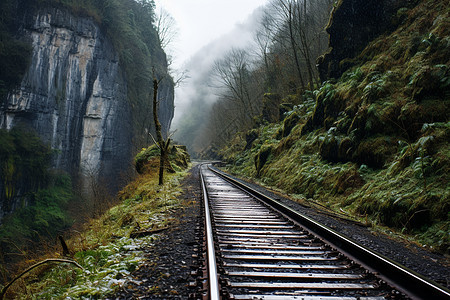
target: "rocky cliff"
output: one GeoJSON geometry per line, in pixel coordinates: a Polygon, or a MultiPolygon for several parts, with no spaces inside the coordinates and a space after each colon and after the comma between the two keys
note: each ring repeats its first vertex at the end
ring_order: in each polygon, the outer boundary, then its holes
{"type": "Polygon", "coordinates": [[[406,8],[412,7],[418,2],[415,0],[368,0],[364,1],[354,0],[339,0],[334,8],[328,25],[326,29],[330,36],[329,43],[330,51],[318,59],[320,77],[322,81],[332,78],[338,78],[349,68],[358,63],[352,59],[366,47],[368,43],[381,34],[395,29],[406,16],[404,12],[406,8]]]}
{"type": "MultiPolygon", "coordinates": [[[[133,148],[133,112],[127,96],[127,78],[118,53],[104,31],[92,18],[76,16],[68,10],[57,8],[41,8],[32,12],[26,12],[19,25],[21,39],[30,41],[32,48],[32,56],[31,61],[19,88],[12,90],[0,108],[0,128],[9,129],[22,123],[34,129],[43,140],[56,150],[53,167],[69,172],[84,191],[89,191],[92,183],[101,180],[113,191],[117,189],[121,173],[130,168],[133,148]]],[[[169,100],[161,103],[160,112],[164,131],[168,130],[173,114],[173,85],[166,84],[160,94],[169,100]]]]}

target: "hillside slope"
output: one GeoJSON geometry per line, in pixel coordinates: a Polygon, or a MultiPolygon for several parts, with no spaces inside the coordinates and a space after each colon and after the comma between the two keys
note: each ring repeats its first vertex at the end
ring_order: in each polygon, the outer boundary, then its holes
{"type": "Polygon", "coordinates": [[[449,121],[450,89],[449,55],[450,51],[450,11],[446,1],[433,1],[423,0],[412,8],[403,7],[397,10],[393,18],[399,22],[399,26],[369,42],[362,52],[352,57],[335,63],[347,66],[347,71],[338,79],[325,82],[319,89],[291,96],[283,101],[288,104],[294,108],[281,116],[283,122],[267,124],[236,136],[232,144],[220,153],[230,163],[232,172],[257,178],[261,182],[280,189],[303,201],[312,201],[338,211],[348,213],[370,224],[386,226],[398,232],[405,233],[424,244],[448,253],[450,249],[450,225],[449,150],[450,125],[449,121]]]}

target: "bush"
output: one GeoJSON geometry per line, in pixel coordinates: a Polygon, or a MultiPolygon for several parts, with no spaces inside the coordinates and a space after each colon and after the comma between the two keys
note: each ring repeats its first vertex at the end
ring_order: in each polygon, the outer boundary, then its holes
{"type": "MultiPolygon", "coordinates": [[[[155,144],[147,148],[143,148],[141,152],[136,155],[135,160],[135,166],[136,170],[139,174],[143,174],[147,172],[151,172],[153,168],[154,169],[159,167],[160,150],[155,144]]],[[[190,158],[186,147],[181,145],[173,145],[169,151],[169,160],[168,171],[173,172],[177,171],[181,171],[187,168],[190,161],[190,158]]]]}

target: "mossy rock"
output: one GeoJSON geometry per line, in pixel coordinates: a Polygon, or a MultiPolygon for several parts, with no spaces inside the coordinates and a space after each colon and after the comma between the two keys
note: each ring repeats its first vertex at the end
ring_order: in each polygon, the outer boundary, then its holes
{"type": "Polygon", "coordinates": [[[249,131],[248,131],[245,136],[246,144],[244,150],[248,150],[252,148],[253,144],[254,141],[259,137],[259,133],[258,130],[254,129],[253,129],[249,131]]]}
{"type": "Polygon", "coordinates": [[[284,120],[283,125],[282,137],[287,137],[291,132],[294,127],[298,124],[300,120],[300,116],[295,112],[293,112],[284,120]]]}
{"type": "Polygon", "coordinates": [[[285,118],[286,113],[293,110],[294,106],[294,104],[290,103],[283,103],[279,105],[279,111],[280,121],[283,121],[285,118]]]}
{"type": "Polygon", "coordinates": [[[365,182],[354,165],[352,167],[346,170],[340,174],[335,183],[333,187],[334,191],[339,194],[342,194],[348,192],[349,190],[358,188],[364,185],[365,182]]]}
{"type": "Polygon", "coordinates": [[[389,198],[385,196],[383,199],[375,198],[369,198],[362,202],[358,209],[360,213],[376,216],[379,222],[387,226],[404,230],[407,232],[415,229],[419,229],[428,226],[432,223],[432,210],[429,203],[433,201],[439,201],[438,197],[428,196],[418,198],[414,198],[398,196],[389,198]]]}
{"type": "Polygon", "coordinates": [[[364,164],[369,166],[373,168],[379,169],[383,167],[387,162],[393,158],[397,151],[397,143],[387,137],[382,136],[373,138],[361,141],[353,155],[353,160],[360,164],[364,164]]]}
{"type": "Polygon", "coordinates": [[[334,85],[330,83],[326,83],[321,87],[317,93],[316,99],[316,103],[312,117],[312,124],[315,128],[322,127],[329,128],[338,116],[339,112],[343,110],[345,103],[339,97],[334,85]]]}
{"type": "Polygon", "coordinates": [[[361,106],[356,113],[354,117],[348,130],[347,134],[353,133],[357,138],[363,138],[364,134],[364,130],[367,119],[368,106],[361,106]]]}
{"type": "Polygon", "coordinates": [[[444,122],[448,122],[450,115],[450,101],[443,101],[439,99],[433,98],[422,100],[417,106],[407,107],[403,109],[399,118],[406,122],[415,122],[415,124],[410,124],[409,130],[417,136],[422,128],[423,124],[432,122],[435,123],[444,122]]]}
{"type": "Polygon", "coordinates": [[[323,98],[320,96],[323,94],[319,94],[317,97],[316,103],[312,117],[312,126],[313,124],[315,128],[316,127],[322,126],[324,119],[324,107],[323,98]]]}
{"type": "Polygon", "coordinates": [[[345,137],[339,142],[338,151],[338,160],[341,161],[350,161],[352,158],[352,149],[353,151],[355,145],[351,138],[347,137],[345,137]]]}
{"type": "Polygon", "coordinates": [[[145,173],[146,167],[152,158],[158,157],[160,156],[160,152],[159,148],[155,145],[153,145],[147,148],[143,148],[142,151],[137,154],[135,158],[135,165],[136,171],[140,174],[141,174],[145,173]]]}
{"type": "Polygon", "coordinates": [[[271,145],[264,144],[261,148],[257,155],[256,155],[254,159],[255,163],[255,167],[257,172],[257,176],[259,176],[261,170],[264,166],[268,160],[270,155],[271,155],[273,150],[273,146],[271,145]]]}
{"type": "Polygon", "coordinates": [[[174,171],[181,171],[187,168],[189,164],[190,160],[190,157],[187,150],[187,147],[183,145],[173,145],[170,151],[169,156],[169,161],[174,171]]]}
{"type": "Polygon", "coordinates": [[[327,135],[320,146],[319,151],[320,154],[322,158],[332,162],[336,162],[339,161],[338,151],[339,147],[338,148],[339,143],[338,139],[335,136],[331,135],[327,135]]]}
{"type": "Polygon", "coordinates": [[[281,101],[281,96],[278,94],[273,94],[267,93],[263,95],[262,119],[263,121],[267,121],[269,123],[274,123],[279,121],[280,119],[280,112],[279,108],[281,101]]]}
{"type": "Polygon", "coordinates": [[[296,142],[297,142],[297,138],[292,136],[288,136],[287,138],[281,140],[274,148],[272,152],[275,156],[281,155],[283,152],[293,147],[296,142]]]}
{"type": "Polygon", "coordinates": [[[315,127],[313,123],[313,117],[311,116],[309,116],[306,121],[305,124],[303,124],[300,131],[300,135],[303,136],[307,134],[308,133],[313,131],[315,127]]]}
{"type": "Polygon", "coordinates": [[[446,65],[436,65],[432,67],[428,66],[422,67],[417,73],[413,74],[412,78],[409,83],[409,93],[413,99],[420,100],[427,96],[432,96],[443,97],[446,91],[450,90],[450,68],[446,65]]]}

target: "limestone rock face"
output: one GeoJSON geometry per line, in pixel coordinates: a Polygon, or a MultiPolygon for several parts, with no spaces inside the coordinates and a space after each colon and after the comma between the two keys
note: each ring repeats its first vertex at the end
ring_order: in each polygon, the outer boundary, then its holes
{"type": "Polygon", "coordinates": [[[9,94],[7,100],[0,108],[0,128],[9,129],[21,123],[35,129],[44,142],[48,143],[57,153],[53,162],[55,168],[67,171],[82,184],[82,188],[89,189],[90,182],[104,178],[108,178],[106,182],[112,190],[116,187],[120,172],[129,168],[132,154],[132,115],[127,99],[127,86],[125,77],[119,63],[119,58],[111,43],[96,24],[89,18],[75,17],[67,11],[49,8],[36,11],[31,18],[26,18],[23,22],[22,34],[32,42],[32,57],[30,66],[23,79],[20,87],[9,94]]]}

